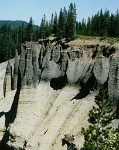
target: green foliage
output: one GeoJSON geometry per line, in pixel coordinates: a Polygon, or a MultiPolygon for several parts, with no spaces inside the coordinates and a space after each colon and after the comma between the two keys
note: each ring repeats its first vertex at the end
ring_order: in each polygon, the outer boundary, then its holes
{"type": "Polygon", "coordinates": [[[28,23],[24,21],[16,20],[17,21],[5,20],[0,20],[0,27],[6,25],[7,25],[14,29],[17,28],[23,24],[24,24],[26,27],[28,23]]]}
{"type": "Polygon", "coordinates": [[[0,27],[0,63],[7,60],[8,58],[12,58],[15,54],[15,43],[14,39],[11,38],[15,35],[14,34],[13,29],[8,25],[4,25],[0,27]]]}
{"type": "Polygon", "coordinates": [[[33,22],[32,17],[31,17],[29,22],[26,28],[26,40],[28,41],[32,41],[33,39],[33,22]]]}
{"type": "Polygon", "coordinates": [[[72,2],[69,7],[67,19],[67,37],[72,39],[73,38],[75,37],[76,33],[76,8],[75,3],[73,6],[72,2]]]}
{"type": "Polygon", "coordinates": [[[113,129],[112,127],[108,126],[115,117],[115,111],[113,111],[113,108],[112,108],[110,99],[108,98],[107,91],[102,87],[101,86],[99,93],[95,98],[96,107],[95,105],[92,110],[89,113],[89,118],[88,120],[90,124],[88,128],[86,129],[82,128],[82,131],[81,131],[84,136],[84,144],[81,150],[117,150],[119,149],[119,129],[113,129]]]}
{"type": "Polygon", "coordinates": [[[71,3],[68,10],[66,10],[65,6],[64,9],[61,8],[58,16],[56,12],[55,12],[54,16],[53,13],[50,21],[49,23],[44,16],[43,18],[42,18],[40,26],[40,34],[39,32],[40,38],[45,38],[51,35],[52,34],[53,34],[59,38],[59,39],[62,38],[66,38],[70,40],[75,38],[76,34],[76,5],[71,3]]]}
{"type": "Polygon", "coordinates": [[[44,14],[44,17],[42,19],[39,30],[39,38],[43,38],[43,39],[47,37],[51,34],[51,33],[50,29],[51,31],[48,21],[46,21],[46,16],[44,14]]]}
{"type": "Polygon", "coordinates": [[[14,22],[11,21],[2,21],[2,24],[0,21],[0,63],[12,58],[15,56],[15,49],[19,49],[18,50],[20,53],[20,49],[21,43],[22,43],[26,41],[30,41],[33,40],[37,42],[39,34],[38,36],[39,29],[38,27],[33,25],[33,21],[31,17],[30,20],[28,24],[27,25],[25,21],[25,23],[20,21],[16,21],[14,26],[14,22]],[[6,22],[6,24],[4,23],[6,22]]]}
{"type": "Polygon", "coordinates": [[[108,37],[106,36],[113,37],[119,37],[119,13],[118,8],[116,14],[111,14],[111,16],[109,10],[106,9],[104,13],[102,10],[102,8],[98,13],[90,18],[89,16],[87,22],[83,19],[82,18],[82,22],[77,22],[77,34],[93,36],[103,36],[108,37]]]}

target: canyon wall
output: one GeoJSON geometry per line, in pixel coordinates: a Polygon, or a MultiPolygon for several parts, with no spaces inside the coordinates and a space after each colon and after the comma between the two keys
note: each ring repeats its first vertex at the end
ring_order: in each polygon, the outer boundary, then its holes
{"type": "Polygon", "coordinates": [[[8,91],[11,90],[11,86],[15,90],[17,85],[18,67],[20,71],[21,81],[21,88],[28,88],[32,87],[36,88],[38,83],[42,80],[47,81],[55,81],[54,85],[55,84],[57,84],[55,80],[55,79],[59,79],[61,82],[59,83],[65,82],[71,84],[78,84],[82,86],[83,85],[85,86],[89,79],[93,76],[94,76],[94,78],[92,82],[94,82],[94,87],[97,88],[106,83],[108,88],[109,95],[114,105],[117,105],[119,101],[119,49],[118,45],[111,45],[113,46],[105,45],[94,45],[78,46],[70,47],[66,49],[62,49],[62,46],[58,45],[59,44],[55,45],[47,44],[46,46],[33,42],[26,42],[24,45],[23,43],[21,47],[21,51],[20,60],[16,51],[16,54],[14,68],[10,66],[10,63],[8,62],[5,79],[4,88],[5,86],[4,91],[8,91]],[[63,79],[64,78],[67,80],[63,81],[63,79]],[[10,80],[13,79],[13,82],[10,80]]]}
{"type": "Polygon", "coordinates": [[[100,45],[98,44],[94,45],[74,46],[63,49],[61,45],[57,44],[47,43],[46,45],[33,42],[27,42],[21,45],[21,53],[19,57],[17,50],[15,60],[10,61],[3,66],[6,66],[1,77],[2,92],[0,102],[1,105],[0,110],[0,120],[2,124],[0,127],[0,134],[1,148],[8,149],[39,150],[66,150],[66,146],[62,146],[62,139],[67,134],[71,134],[75,135],[75,140],[74,142],[77,146],[79,150],[83,143],[83,138],[80,134],[81,127],[87,127],[88,123],[87,121],[88,117],[88,113],[94,104],[94,99],[100,86],[103,85],[108,89],[109,96],[112,101],[113,106],[119,106],[119,45],[100,45]]]}

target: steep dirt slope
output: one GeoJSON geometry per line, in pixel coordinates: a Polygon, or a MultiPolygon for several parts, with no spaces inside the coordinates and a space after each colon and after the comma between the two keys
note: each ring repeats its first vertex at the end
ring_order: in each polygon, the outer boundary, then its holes
{"type": "MultiPolygon", "coordinates": [[[[84,127],[88,125],[87,123],[88,113],[94,104],[94,102],[93,102],[95,94],[93,93],[89,95],[85,98],[81,100],[75,100],[69,101],[79,92],[79,88],[78,86],[74,86],[66,85],[62,90],[58,90],[56,91],[51,88],[49,82],[45,83],[47,82],[41,81],[37,88],[38,89],[25,89],[21,91],[20,96],[17,112],[17,116],[14,122],[14,123],[9,124],[9,128],[10,128],[9,132],[11,136],[10,135],[9,140],[7,143],[10,147],[14,147],[15,149],[19,149],[24,147],[27,150],[49,150],[47,149],[53,150],[58,149],[56,150],[66,149],[66,146],[62,147],[62,138],[63,138],[65,134],[69,134],[74,135],[75,139],[75,142],[78,148],[82,146],[83,142],[83,137],[80,135],[81,127],[84,127]]],[[[0,101],[0,110],[4,111],[8,111],[10,109],[11,105],[12,104],[8,101],[12,101],[9,96],[13,94],[14,93],[10,92],[7,97],[10,99],[6,98],[6,102],[5,104],[4,99],[0,101]],[[6,108],[6,103],[10,105],[6,108]]],[[[5,130],[4,127],[5,121],[4,114],[0,119],[2,125],[1,130],[5,130]]]]}

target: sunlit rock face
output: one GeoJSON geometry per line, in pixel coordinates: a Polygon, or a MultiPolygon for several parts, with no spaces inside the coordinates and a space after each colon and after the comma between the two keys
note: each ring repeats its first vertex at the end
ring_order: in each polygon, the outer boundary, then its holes
{"type": "Polygon", "coordinates": [[[0,149],[6,150],[10,149],[21,150],[66,150],[67,146],[62,143],[64,137],[74,137],[73,142],[79,150],[83,144],[83,138],[80,132],[82,127],[88,127],[88,114],[93,105],[95,105],[94,100],[100,86],[105,84],[108,89],[109,95],[114,106],[119,106],[119,46],[99,45],[76,46],[64,48],[58,44],[40,44],[33,42],[27,42],[21,45],[21,53],[19,57],[17,50],[15,60],[10,60],[7,62],[0,64],[0,138],[0,149]]]}
{"type": "Polygon", "coordinates": [[[109,76],[108,87],[109,95],[112,101],[117,105],[119,104],[119,54],[117,53],[118,54],[114,54],[110,60],[110,67],[109,76]]]}
{"type": "Polygon", "coordinates": [[[103,56],[98,56],[100,57],[96,57],[94,67],[93,72],[97,81],[100,85],[102,85],[107,81],[109,72],[109,67],[110,67],[109,63],[109,59],[107,59],[107,58],[103,56]]]}

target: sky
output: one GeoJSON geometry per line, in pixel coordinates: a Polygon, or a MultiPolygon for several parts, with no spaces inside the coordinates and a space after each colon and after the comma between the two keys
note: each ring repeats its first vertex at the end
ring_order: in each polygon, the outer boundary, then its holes
{"type": "Polygon", "coordinates": [[[119,0],[0,0],[0,20],[21,20],[29,22],[31,16],[33,18],[34,24],[39,25],[40,25],[41,20],[45,13],[45,15],[47,20],[50,20],[51,18],[52,13],[58,12],[56,13],[59,14],[60,9],[66,7],[67,11],[70,3],[76,3],[77,21],[82,21],[83,18],[86,19],[89,17],[93,17],[91,16],[94,15],[99,11],[100,11],[102,7],[103,12],[106,8],[110,11],[110,13],[116,14],[116,10],[119,9],[119,0]]]}

